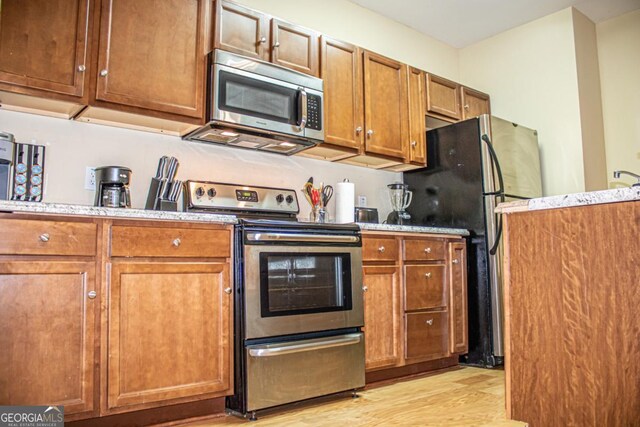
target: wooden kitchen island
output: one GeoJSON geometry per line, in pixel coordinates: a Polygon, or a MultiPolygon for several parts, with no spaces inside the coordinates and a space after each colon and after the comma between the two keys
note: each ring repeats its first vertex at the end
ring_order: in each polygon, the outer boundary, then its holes
{"type": "Polygon", "coordinates": [[[553,197],[501,205],[505,225],[504,246],[505,283],[504,296],[505,308],[506,402],[508,418],[529,423],[531,427],[548,426],[640,426],[640,365],[637,360],[640,347],[640,188],[631,189],[610,190],[585,194],[553,197]]]}

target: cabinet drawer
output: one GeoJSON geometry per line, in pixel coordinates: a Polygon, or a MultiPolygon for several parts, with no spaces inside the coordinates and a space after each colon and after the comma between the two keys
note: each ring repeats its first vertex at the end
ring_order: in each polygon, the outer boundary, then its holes
{"type": "Polygon", "coordinates": [[[398,244],[396,239],[391,237],[371,237],[367,236],[363,238],[363,261],[390,261],[395,262],[398,257],[398,244]]]}
{"type": "Polygon", "coordinates": [[[447,306],[446,301],[445,270],[444,265],[433,265],[429,266],[405,266],[405,282],[406,296],[405,311],[443,307],[447,306]]]}
{"type": "Polygon", "coordinates": [[[204,258],[217,257],[222,258],[230,256],[230,232],[226,230],[204,229],[169,228],[123,226],[113,226],[111,233],[111,257],[191,257],[204,258]]]}
{"type": "Polygon", "coordinates": [[[406,239],[404,243],[404,260],[411,261],[420,261],[443,260],[445,259],[445,245],[443,241],[426,239],[406,239]]]}
{"type": "Polygon", "coordinates": [[[97,226],[93,223],[67,222],[40,220],[0,219],[0,232],[3,236],[0,240],[0,254],[5,255],[61,255],[94,256],[96,252],[97,226]]]}
{"type": "Polygon", "coordinates": [[[439,311],[437,312],[415,313],[406,313],[406,359],[434,359],[448,356],[448,320],[446,311],[439,311]]]}

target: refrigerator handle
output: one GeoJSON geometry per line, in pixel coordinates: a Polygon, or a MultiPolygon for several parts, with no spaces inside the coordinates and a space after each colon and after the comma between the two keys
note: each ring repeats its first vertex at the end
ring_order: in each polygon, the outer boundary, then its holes
{"type": "MultiPolygon", "coordinates": [[[[498,177],[499,188],[497,191],[489,193],[484,193],[484,195],[497,196],[499,197],[501,202],[505,202],[504,186],[504,182],[501,169],[496,152],[495,151],[487,134],[483,134],[481,138],[486,144],[498,177]]],[[[495,255],[497,251],[501,237],[502,231],[502,216],[500,215],[497,220],[496,235],[495,240],[489,251],[490,255],[495,255]]]]}

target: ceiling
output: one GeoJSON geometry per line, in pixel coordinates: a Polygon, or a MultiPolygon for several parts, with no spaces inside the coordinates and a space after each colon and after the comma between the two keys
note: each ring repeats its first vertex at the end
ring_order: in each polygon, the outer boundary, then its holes
{"type": "Polygon", "coordinates": [[[573,6],[595,22],[600,22],[640,8],[640,0],[349,0],[355,3],[383,15],[454,47],[461,48],[485,39],[499,33],[566,8],[573,6]]]}

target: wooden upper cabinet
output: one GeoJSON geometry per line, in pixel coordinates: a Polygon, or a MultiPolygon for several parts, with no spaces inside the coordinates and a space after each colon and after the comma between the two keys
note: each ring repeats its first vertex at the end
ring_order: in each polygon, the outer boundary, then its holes
{"type": "Polygon", "coordinates": [[[272,45],[271,62],[297,71],[316,76],[320,76],[319,69],[319,34],[315,31],[274,18],[271,21],[271,41],[272,45]]]}
{"type": "Polygon", "coordinates": [[[457,120],[461,120],[460,95],[460,86],[459,84],[432,74],[426,74],[427,90],[426,96],[427,101],[426,105],[427,113],[434,114],[437,116],[442,116],[449,119],[457,120]]]}
{"type": "Polygon", "coordinates": [[[394,266],[364,266],[363,271],[363,283],[366,290],[364,294],[365,332],[365,363],[366,369],[374,369],[397,366],[402,362],[402,350],[403,346],[401,334],[402,315],[401,310],[401,288],[398,267],[394,266]]]}
{"type": "Polygon", "coordinates": [[[141,113],[152,115],[156,112],[203,119],[204,111],[205,33],[209,20],[210,0],[164,0],[160,2],[155,0],[111,0],[102,2],[97,77],[96,100],[127,107],[142,109],[141,113]]]}
{"type": "Polygon", "coordinates": [[[231,346],[232,327],[231,316],[231,295],[224,290],[230,287],[229,263],[182,262],[133,262],[115,262],[109,265],[111,271],[108,337],[108,408],[117,411],[161,406],[174,399],[192,400],[233,394],[231,346]]]}
{"type": "Polygon", "coordinates": [[[462,120],[475,117],[484,114],[490,114],[490,97],[486,94],[464,86],[461,89],[462,120]]]}
{"type": "Polygon", "coordinates": [[[83,97],[88,64],[87,53],[89,16],[94,0],[3,0],[0,9],[0,82],[21,87],[25,93],[24,88],[40,90],[52,93],[83,97]]]}
{"type": "Polygon", "coordinates": [[[3,328],[0,339],[0,405],[64,405],[65,417],[80,418],[79,414],[84,413],[84,417],[96,415],[97,408],[94,402],[94,367],[96,352],[95,318],[101,300],[89,298],[88,292],[99,291],[95,284],[95,262],[47,261],[19,261],[16,256],[14,260],[4,260],[0,265],[0,322],[3,328]]]}
{"type": "Polygon", "coordinates": [[[465,353],[468,351],[467,308],[467,288],[466,265],[466,250],[465,243],[462,242],[450,243],[450,293],[449,297],[450,327],[450,349],[451,353],[465,353]]]}
{"type": "Polygon", "coordinates": [[[422,166],[426,166],[426,134],[425,87],[425,79],[424,74],[421,70],[411,67],[407,67],[408,81],[409,124],[409,162],[422,166]]]}
{"type": "Polygon", "coordinates": [[[364,55],[364,88],[365,110],[365,152],[369,154],[376,154],[403,160],[406,156],[406,147],[408,128],[407,82],[406,65],[399,62],[365,50],[364,55]]]}
{"type": "Polygon", "coordinates": [[[214,47],[220,49],[245,56],[268,61],[270,51],[269,36],[269,16],[248,8],[232,3],[224,1],[216,1],[216,13],[214,39],[214,47]]]}

